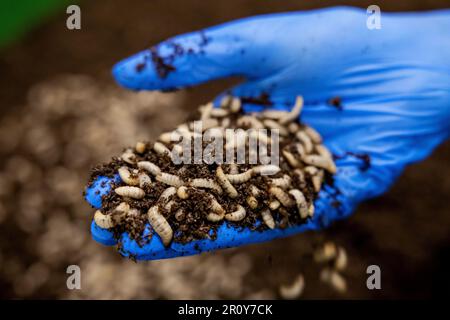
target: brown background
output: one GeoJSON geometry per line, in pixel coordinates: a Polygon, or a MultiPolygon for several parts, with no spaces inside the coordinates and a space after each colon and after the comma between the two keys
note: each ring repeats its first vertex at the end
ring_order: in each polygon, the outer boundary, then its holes
{"type": "MultiPolygon", "coordinates": [[[[346,272],[350,291],[343,296],[337,295],[316,284],[318,279],[313,279],[305,296],[312,298],[400,298],[437,297],[448,294],[450,283],[448,272],[450,265],[450,212],[448,201],[450,194],[450,143],[442,144],[427,161],[408,168],[400,179],[386,195],[363,204],[349,220],[338,223],[322,234],[306,234],[262,245],[239,249],[251,257],[254,267],[244,285],[249,288],[261,288],[261,281],[267,284],[262,287],[274,288],[296,274],[305,245],[324,238],[331,239],[347,248],[351,264],[346,272]],[[378,264],[382,270],[382,291],[369,292],[365,287],[365,268],[370,264],[378,264]]],[[[177,1],[158,0],[114,1],[98,0],[81,2],[82,18],[82,31],[70,31],[65,28],[65,14],[60,14],[37,28],[24,39],[0,53],[0,97],[1,119],[14,115],[19,118],[26,108],[28,91],[34,84],[51,79],[61,74],[72,73],[90,75],[96,82],[106,86],[114,85],[109,73],[112,64],[126,56],[171,36],[242,17],[265,13],[309,9],[342,4],[366,7],[374,1],[264,1],[254,0],[224,1],[181,0],[177,1]]],[[[0,265],[13,256],[20,270],[26,270],[40,257],[24,243],[23,236],[36,242],[40,239],[36,232],[26,234],[18,228],[12,217],[17,199],[10,195],[5,199],[0,195],[0,200],[7,204],[6,217],[0,224],[0,265]]],[[[54,264],[46,262],[48,281],[30,291],[20,289],[20,272],[13,274],[3,271],[0,275],[0,297],[24,297],[47,298],[67,297],[62,291],[60,282],[64,282],[64,272],[66,264],[78,262],[69,258],[54,264]]],[[[209,99],[222,90],[231,81],[222,81],[191,89],[186,92],[179,112],[187,111],[209,99]]],[[[449,7],[447,0],[404,0],[400,1],[376,1],[383,11],[423,10],[449,7]]],[[[87,230],[89,221],[89,208],[83,204],[83,212],[77,221],[87,230]]],[[[1,152],[0,164],[4,170],[8,159],[14,156],[17,150],[1,152]]],[[[149,123],[157,133],[162,129],[160,123],[151,118],[149,123]]],[[[123,262],[115,255],[111,261],[117,265],[123,262]]],[[[75,297],[104,297],[100,295],[87,294],[75,297]]],[[[156,297],[174,298],[169,294],[162,294],[156,297]]],[[[136,297],[131,294],[118,297],[136,297]]],[[[314,268],[305,264],[304,269],[314,268]]]]}

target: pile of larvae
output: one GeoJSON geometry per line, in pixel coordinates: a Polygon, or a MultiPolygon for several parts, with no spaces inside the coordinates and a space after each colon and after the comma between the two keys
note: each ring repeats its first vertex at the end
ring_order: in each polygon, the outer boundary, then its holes
{"type": "MultiPolygon", "coordinates": [[[[298,97],[291,111],[267,110],[256,113],[243,113],[240,98],[227,96],[222,99],[220,107],[213,107],[213,102],[199,107],[203,130],[214,128],[220,131],[240,128],[247,132],[258,132],[258,141],[268,144],[271,140],[271,130],[276,129],[279,134],[279,160],[277,165],[223,163],[175,164],[171,156],[180,145],[171,141],[173,131],[161,134],[155,143],[138,142],[135,147],[126,149],[120,157],[113,157],[111,162],[92,168],[90,183],[100,176],[114,177],[118,172],[121,181],[117,183],[112,182],[112,192],[102,197],[103,207],[95,212],[94,219],[99,227],[112,230],[117,240],[124,231],[141,246],[148,242],[152,236],[159,236],[165,246],[169,246],[172,241],[184,243],[199,239],[216,239],[218,228],[224,221],[239,230],[243,228],[260,231],[277,228],[283,228],[304,223],[314,215],[314,201],[323,184],[331,180],[336,170],[332,155],[322,143],[321,136],[312,128],[298,122],[303,105],[303,97],[298,97]],[[144,237],[143,232],[148,224],[152,226],[144,237]],[[267,134],[260,135],[261,130],[248,129],[266,129],[267,134]]],[[[178,126],[175,130],[183,136],[194,137],[194,121],[178,126]]],[[[238,143],[248,143],[249,139],[239,139],[238,143]]],[[[223,143],[224,154],[229,146],[223,143]]]]}

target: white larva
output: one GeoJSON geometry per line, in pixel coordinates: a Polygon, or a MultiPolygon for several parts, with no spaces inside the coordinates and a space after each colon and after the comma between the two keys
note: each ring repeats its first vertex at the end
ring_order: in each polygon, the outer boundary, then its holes
{"type": "Polygon", "coordinates": [[[230,106],[229,108],[231,112],[236,113],[240,111],[241,107],[241,102],[240,98],[236,97],[233,97],[231,100],[230,106]]]}
{"type": "Polygon", "coordinates": [[[304,290],[305,282],[303,274],[299,274],[295,279],[292,284],[288,285],[282,285],[279,290],[280,294],[280,295],[283,299],[287,299],[290,300],[299,298],[302,294],[304,290]]]}
{"type": "Polygon", "coordinates": [[[233,162],[233,164],[232,162],[229,166],[229,174],[234,175],[234,174],[238,174],[239,172],[239,170],[237,164],[233,162]]]}
{"type": "Polygon", "coordinates": [[[125,162],[129,164],[135,164],[136,158],[136,156],[131,149],[127,149],[121,156],[121,159],[125,162]]]}
{"type": "Polygon", "coordinates": [[[215,108],[213,108],[210,113],[211,117],[215,117],[219,118],[227,116],[229,113],[229,111],[225,109],[215,108]]]}
{"type": "Polygon", "coordinates": [[[125,184],[133,186],[139,185],[139,179],[135,174],[131,174],[127,167],[123,166],[118,169],[118,172],[121,179],[125,184]]]}
{"type": "Polygon", "coordinates": [[[158,140],[165,144],[170,144],[172,141],[172,136],[175,136],[176,138],[176,131],[171,131],[173,132],[166,132],[161,134],[158,138],[158,140]]]}
{"type": "Polygon", "coordinates": [[[145,170],[152,174],[156,176],[160,174],[161,172],[160,168],[155,164],[149,161],[141,161],[137,163],[138,168],[145,170]]]}
{"type": "Polygon", "coordinates": [[[278,121],[282,124],[286,124],[297,119],[299,116],[303,107],[303,102],[304,104],[303,97],[299,96],[296,99],[295,104],[291,111],[287,113],[284,117],[283,117],[278,121]]]}
{"type": "Polygon", "coordinates": [[[172,209],[175,204],[176,206],[176,202],[173,200],[168,201],[164,206],[164,209],[168,212],[172,212],[172,209]]]}
{"type": "Polygon", "coordinates": [[[305,170],[303,171],[311,176],[313,176],[319,173],[317,172],[319,171],[316,167],[312,166],[307,166],[302,170],[305,170]]]}
{"type": "Polygon", "coordinates": [[[145,173],[144,172],[140,172],[138,176],[139,184],[140,187],[143,188],[146,186],[150,186],[152,181],[150,177],[145,173]]]}
{"type": "Polygon", "coordinates": [[[223,191],[222,188],[220,186],[215,180],[203,178],[194,178],[196,179],[192,179],[189,183],[189,186],[196,188],[199,188],[212,189],[219,193],[220,195],[223,191]]]}
{"type": "Polygon", "coordinates": [[[311,153],[313,149],[313,144],[309,136],[303,131],[298,131],[296,134],[297,139],[302,143],[305,149],[306,153],[311,153]]]}
{"type": "Polygon", "coordinates": [[[121,196],[126,197],[137,199],[141,199],[145,196],[145,192],[141,188],[132,186],[124,186],[114,189],[115,193],[121,196]]]}
{"type": "Polygon", "coordinates": [[[287,112],[288,111],[272,110],[267,110],[260,113],[261,117],[268,119],[278,120],[286,116],[287,112]]]}
{"type": "Polygon", "coordinates": [[[282,154],[285,159],[289,164],[292,167],[296,168],[300,166],[300,163],[292,153],[288,151],[284,150],[282,150],[282,154]]]}
{"type": "Polygon", "coordinates": [[[199,107],[201,115],[200,119],[203,120],[205,120],[209,118],[210,118],[211,114],[212,109],[213,111],[214,106],[212,102],[210,102],[205,105],[200,107],[200,109],[199,107]]]}
{"type": "Polygon", "coordinates": [[[148,210],[147,214],[148,220],[150,224],[161,239],[164,245],[164,246],[168,246],[172,239],[173,235],[173,231],[171,227],[167,221],[164,217],[159,211],[158,206],[153,206],[148,210]]]}
{"type": "Polygon", "coordinates": [[[166,201],[168,198],[177,193],[177,189],[174,187],[169,187],[164,190],[159,197],[158,201],[166,201]]]}
{"type": "Polygon", "coordinates": [[[239,195],[237,191],[231,183],[223,171],[222,167],[218,166],[216,170],[216,177],[219,183],[228,195],[231,198],[235,198],[239,195]]]}
{"type": "Polygon", "coordinates": [[[292,207],[295,203],[284,190],[278,187],[270,187],[269,189],[269,193],[276,197],[280,202],[283,206],[288,207],[292,207]]]}
{"type": "Polygon", "coordinates": [[[334,174],[336,171],[336,167],[332,161],[331,159],[318,155],[305,155],[302,159],[305,164],[325,169],[331,173],[334,174]]]}
{"type": "Polygon", "coordinates": [[[251,209],[256,209],[258,205],[258,200],[253,196],[248,196],[246,199],[246,201],[248,205],[251,209]]]}
{"type": "Polygon", "coordinates": [[[304,184],[305,182],[305,176],[302,170],[300,169],[295,169],[294,171],[294,175],[297,176],[298,180],[299,180],[300,184],[304,184]]]}
{"type": "Polygon", "coordinates": [[[234,211],[225,215],[225,219],[229,221],[235,222],[240,221],[245,218],[246,214],[246,211],[244,207],[240,205],[237,205],[237,209],[234,211]]]}
{"type": "Polygon", "coordinates": [[[296,202],[297,207],[300,217],[304,219],[308,217],[309,215],[309,208],[306,200],[303,193],[299,190],[297,189],[293,189],[288,192],[292,195],[296,202]]]}
{"type": "Polygon", "coordinates": [[[279,134],[282,136],[288,136],[289,132],[288,131],[285,127],[281,125],[277,122],[271,119],[267,119],[263,121],[263,123],[265,126],[266,127],[273,130],[278,130],[279,134]]]}
{"type": "Polygon", "coordinates": [[[338,271],[342,271],[347,267],[348,261],[347,254],[344,248],[340,247],[339,246],[338,250],[334,265],[335,267],[338,271]]]}
{"type": "Polygon", "coordinates": [[[101,228],[106,229],[114,228],[115,224],[111,216],[112,215],[107,215],[103,214],[100,210],[97,210],[94,215],[94,219],[95,223],[101,228]]]}
{"type": "Polygon", "coordinates": [[[256,117],[252,116],[247,115],[240,117],[236,122],[238,127],[246,127],[254,129],[264,129],[264,126],[256,117]]]}
{"type": "Polygon", "coordinates": [[[271,213],[269,209],[264,209],[261,213],[262,219],[263,221],[266,225],[268,227],[271,229],[274,229],[275,227],[275,222],[271,213]]]}
{"type": "Polygon", "coordinates": [[[160,174],[156,176],[156,180],[160,182],[164,183],[171,186],[178,187],[182,186],[184,183],[182,180],[182,179],[175,175],[163,172],[160,173],[160,174]]]}
{"type": "Polygon", "coordinates": [[[225,215],[225,211],[218,201],[211,195],[209,196],[211,200],[210,205],[211,212],[207,215],[207,220],[211,221],[212,222],[217,222],[222,221],[225,215]]]}
{"type": "Polygon", "coordinates": [[[281,171],[281,168],[279,166],[275,165],[259,165],[261,166],[256,166],[251,169],[255,174],[266,175],[273,175],[281,171]]]}
{"type": "Polygon", "coordinates": [[[163,143],[159,142],[155,142],[153,146],[154,151],[161,155],[166,154],[170,154],[170,151],[163,143]]]}
{"type": "Polygon", "coordinates": [[[270,210],[274,211],[278,209],[281,205],[281,203],[277,200],[273,200],[269,202],[269,206],[270,210]]]}
{"type": "Polygon", "coordinates": [[[189,195],[188,190],[186,186],[182,186],[177,189],[177,195],[179,198],[184,200],[189,198],[189,195]]]}
{"type": "Polygon", "coordinates": [[[337,249],[336,245],[332,242],[326,242],[314,252],[313,257],[315,262],[320,263],[322,263],[330,261],[336,257],[337,253],[337,249]]]}
{"type": "Polygon", "coordinates": [[[136,152],[141,154],[145,152],[146,148],[146,144],[143,142],[137,142],[135,148],[136,152]]]}
{"type": "Polygon", "coordinates": [[[318,132],[314,129],[312,127],[306,126],[305,127],[303,130],[309,137],[313,143],[318,144],[322,143],[322,138],[318,132]]]}
{"type": "Polygon", "coordinates": [[[113,211],[112,213],[107,215],[103,214],[100,210],[97,210],[94,215],[94,220],[96,224],[100,227],[104,229],[108,229],[112,228],[122,221],[122,219],[126,216],[130,209],[129,205],[127,203],[123,202],[117,206],[113,211]]]}
{"type": "Polygon", "coordinates": [[[285,174],[283,177],[279,178],[274,178],[270,179],[270,184],[273,184],[271,185],[279,187],[283,189],[288,189],[291,185],[291,177],[285,174]]]}
{"type": "Polygon", "coordinates": [[[244,183],[248,181],[252,178],[254,171],[253,169],[250,169],[242,173],[236,174],[227,174],[226,177],[231,183],[236,184],[240,184],[244,183]]]}
{"type": "Polygon", "coordinates": [[[347,289],[347,284],[345,278],[336,271],[331,269],[332,268],[324,268],[321,272],[320,277],[321,281],[322,281],[330,285],[334,289],[340,293],[345,293],[347,289]]]}

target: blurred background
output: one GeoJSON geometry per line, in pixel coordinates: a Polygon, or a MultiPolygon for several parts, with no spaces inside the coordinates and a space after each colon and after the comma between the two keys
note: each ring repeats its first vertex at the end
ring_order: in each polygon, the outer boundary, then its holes
{"type": "Polygon", "coordinates": [[[147,139],[184,121],[199,104],[211,99],[234,80],[221,81],[174,93],[130,93],[116,86],[110,75],[110,68],[116,61],[171,36],[246,16],[274,12],[302,10],[342,4],[364,7],[377,3],[383,11],[426,10],[449,7],[448,0],[306,1],[217,0],[213,1],[189,0],[103,0],[71,2],[58,0],[20,1],[0,0],[0,298],[94,298],[98,299],[123,298],[213,299],[218,298],[280,298],[279,285],[289,285],[300,272],[305,275],[305,289],[301,298],[354,298],[377,299],[442,297],[450,295],[450,212],[448,201],[450,194],[450,142],[440,146],[428,160],[408,168],[387,195],[361,205],[350,219],[335,224],[325,232],[304,234],[263,244],[172,260],[135,263],[120,257],[114,249],[100,246],[90,238],[89,232],[92,210],[81,197],[90,167],[119,153],[124,146],[133,145],[138,139],[147,139]],[[321,265],[312,260],[313,247],[329,240],[346,249],[349,264],[342,273],[347,285],[346,292],[339,292],[320,280],[321,265]],[[65,8],[70,4],[78,4],[81,9],[81,30],[67,30],[65,8]],[[366,267],[372,264],[380,265],[382,290],[366,289],[366,267]],[[71,263],[81,267],[81,290],[68,290],[66,269],[71,263]]]}

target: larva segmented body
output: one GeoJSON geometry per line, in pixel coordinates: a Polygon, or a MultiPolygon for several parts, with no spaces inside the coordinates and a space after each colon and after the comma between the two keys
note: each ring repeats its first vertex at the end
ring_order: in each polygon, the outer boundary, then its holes
{"type": "Polygon", "coordinates": [[[309,136],[303,131],[298,131],[296,134],[297,139],[303,144],[305,151],[307,154],[311,153],[313,149],[313,145],[311,140],[309,136]]]}
{"type": "Polygon", "coordinates": [[[172,212],[172,209],[175,204],[176,206],[176,202],[173,200],[168,201],[164,206],[164,209],[168,212],[172,212]]]}
{"type": "Polygon", "coordinates": [[[232,163],[228,166],[230,167],[229,171],[229,174],[234,175],[234,174],[238,174],[239,172],[239,170],[237,164],[233,162],[234,163],[232,163]]]}
{"type": "Polygon", "coordinates": [[[170,154],[170,151],[163,143],[159,142],[155,142],[153,146],[154,151],[155,151],[159,154],[163,155],[164,154],[170,154]]]}
{"type": "Polygon", "coordinates": [[[261,117],[268,119],[277,120],[278,120],[286,116],[287,112],[288,111],[272,110],[266,110],[260,113],[261,117]]]}
{"type": "Polygon", "coordinates": [[[137,142],[135,148],[136,152],[141,154],[145,152],[146,148],[146,144],[143,142],[137,142]]]}
{"type": "Polygon", "coordinates": [[[212,212],[210,212],[207,216],[207,220],[211,221],[212,222],[217,222],[222,221],[225,215],[225,211],[222,207],[213,196],[211,196],[211,200],[210,207],[212,212]]]}
{"type": "Polygon", "coordinates": [[[175,218],[177,221],[181,221],[184,220],[185,216],[185,211],[184,213],[183,209],[178,209],[175,214],[175,218]]]}
{"type": "Polygon", "coordinates": [[[293,190],[289,190],[289,194],[291,194],[295,200],[297,205],[297,207],[300,217],[304,219],[308,217],[309,215],[309,208],[306,200],[303,193],[300,190],[296,189],[291,189],[293,190]]]}
{"type": "Polygon", "coordinates": [[[118,168],[118,173],[121,179],[124,183],[128,185],[133,186],[139,185],[139,179],[135,174],[131,174],[127,167],[123,167],[125,166],[118,168]]]}
{"type": "Polygon", "coordinates": [[[282,150],[282,154],[283,156],[289,164],[292,167],[296,168],[300,166],[300,163],[292,153],[288,151],[284,150],[282,150]]]}
{"type": "Polygon", "coordinates": [[[251,209],[256,209],[258,206],[258,200],[253,196],[248,196],[246,199],[246,201],[248,205],[251,209]]]}
{"type": "Polygon", "coordinates": [[[333,162],[328,158],[318,155],[305,155],[302,159],[305,164],[325,169],[331,173],[335,173],[336,172],[336,168],[333,162]]]}
{"type": "Polygon", "coordinates": [[[313,217],[315,210],[314,204],[312,203],[311,203],[308,209],[308,213],[310,217],[313,217]]]}
{"type": "Polygon", "coordinates": [[[222,189],[220,186],[216,181],[212,179],[200,178],[195,178],[197,179],[192,179],[189,183],[189,184],[191,187],[200,188],[210,189],[214,190],[220,194],[224,191],[222,189]]]}
{"type": "Polygon", "coordinates": [[[136,156],[131,149],[127,149],[121,156],[121,159],[125,162],[129,164],[135,164],[136,158],[136,156]]]}
{"type": "Polygon", "coordinates": [[[226,177],[231,183],[236,184],[241,184],[248,181],[252,178],[254,171],[253,169],[250,169],[242,173],[236,174],[227,174],[226,177]]]}
{"type": "Polygon", "coordinates": [[[177,189],[174,187],[168,187],[163,191],[159,197],[158,201],[166,201],[168,198],[177,193],[177,189]]]}
{"type": "Polygon", "coordinates": [[[115,225],[111,216],[103,214],[100,210],[97,210],[94,215],[94,220],[95,222],[100,228],[107,229],[113,228],[115,225]]]}
{"type": "Polygon", "coordinates": [[[269,189],[269,193],[276,197],[280,202],[283,206],[287,207],[291,207],[295,204],[294,202],[284,190],[278,187],[270,187],[269,189]]]}
{"type": "Polygon", "coordinates": [[[177,189],[177,195],[179,198],[184,200],[189,198],[188,189],[186,186],[182,186],[177,189]]]}
{"type": "Polygon", "coordinates": [[[275,227],[275,222],[271,213],[269,209],[265,209],[263,210],[262,210],[261,214],[263,222],[267,225],[266,226],[270,228],[270,229],[274,229],[275,227]]]}
{"type": "Polygon", "coordinates": [[[273,130],[278,130],[279,134],[282,136],[288,136],[289,133],[285,127],[280,125],[279,123],[275,121],[270,119],[267,119],[263,121],[263,123],[265,126],[266,127],[273,130]]]}
{"type": "Polygon", "coordinates": [[[235,222],[240,221],[245,218],[246,214],[246,211],[244,207],[240,205],[237,205],[237,209],[234,211],[225,215],[225,219],[229,221],[235,222]]]}
{"type": "Polygon", "coordinates": [[[281,187],[279,188],[285,189],[289,188],[291,185],[291,180],[290,176],[285,174],[283,177],[279,178],[274,178],[270,179],[270,183],[274,186],[281,187]]]}
{"type": "Polygon", "coordinates": [[[224,109],[217,108],[213,108],[210,113],[211,117],[215,117],[219,118],[221,117],[225,117],[229,114],[228,110],[224,109]]]}
{"type": "Polygon", "coordinates": [[[295,150],[299,155],[302,158],[306,153],[305,149],[301,143],[296,143],[295,146],[295,150]]]}
{"type": "Polygon", "coordinates": [[[273,175],[279,172],[281,169],[279,166],[275,165],[259,165],[261,166],[256,166],[251,169],[254,173],[262,175],[273,175]]]}
{"type": "Polygon", "coordinates": [[[184,183],[178,176],[171,174],[163,172],[160,173],[160,174],[156,176],[156,180],[158,181],[174,187],[179,187],[183,185],[184,183]]]}
{"type": "Polygon", "coordinates": [[[305,127],[303,130],[304,131],[306,135],[308,135],[312,142],[316,144],[321,144],[322,142],[322,138],[318,132],[314,129],[312,127],[306,126],[305,127]]]}
{"type": "Polygon", "coordinates": [[[237,191],[233,186],[227,177],[224,173],[222,167],[218,166],[216,170],[216,177],[219,183],[225,191],[231,198],[235,198],[239,195],[237,191]]]}
{"type": "Polygon", "coordinates": [[[159,211],[159,206],[153,206],[148,210],[147,215],[148,220],[150,224],[155,231],[159,236],[163,242],[164,246],[168,246],[172,239],[173,235],[173,231],[166,219],[163,217],[159,211]]]}
{"type": "Polygon", "coordinates": [[[324,178],[324,171],[322,170],[318,170],[317,174],[313,176],[312,177],[312,181],[314,188],[315,192],[319,192],[321,188],[322,183],[324,178]]]}
{"type": "Polygon", "coordinates": [[[126,197],[137,199],[141,199],[145,196],[145,192],[141,188],[132,186],[124,186],[114,189],[115,193],[121,196],[126,197]]]}
{"type": "Polygon", "coordinates": [[[145,173],[144,172],[140,172],[138,176],[139,183],[139,187],[142,188],[147,187],[145,186],[150,186],[152,181],[150,177],[145,173]]]}
{"type": "Polygon", "coordinates": [[[255,129],[264,129],[264,126],[256,117],[252,116],[247,115],[240,117],[237,121],[237,125],[240,127],[245,127],[255,129]]]}
{"type": "Polygon", "coordinates": [[[284,299],[290,299],[288,300],[296,299],[302,295],[304,288],[305,285],[304,276],[301,274],[295,278],[294,282],[290,285],[289,286],[283,285],[280,288],[280,296],[284,299]]]}
{"type": "Polygon", "coordinates": [[[294,106],[291,111],[286,114],[286,115],[279,120],[280,124],[285,124],[292,121],[296,120],[299,116],[303,107],[304,101],[303,102],[303,97],[299,96],[296,99],[294,106]]]}
{"type": "Polygon", "coordinates": [[[161,172],[160,168],[155,164],[149,161],[141,161],[137,163],[138,168],[145,170],[149,172],[153,175],[156,176],[160,174],[161,172]]]}

